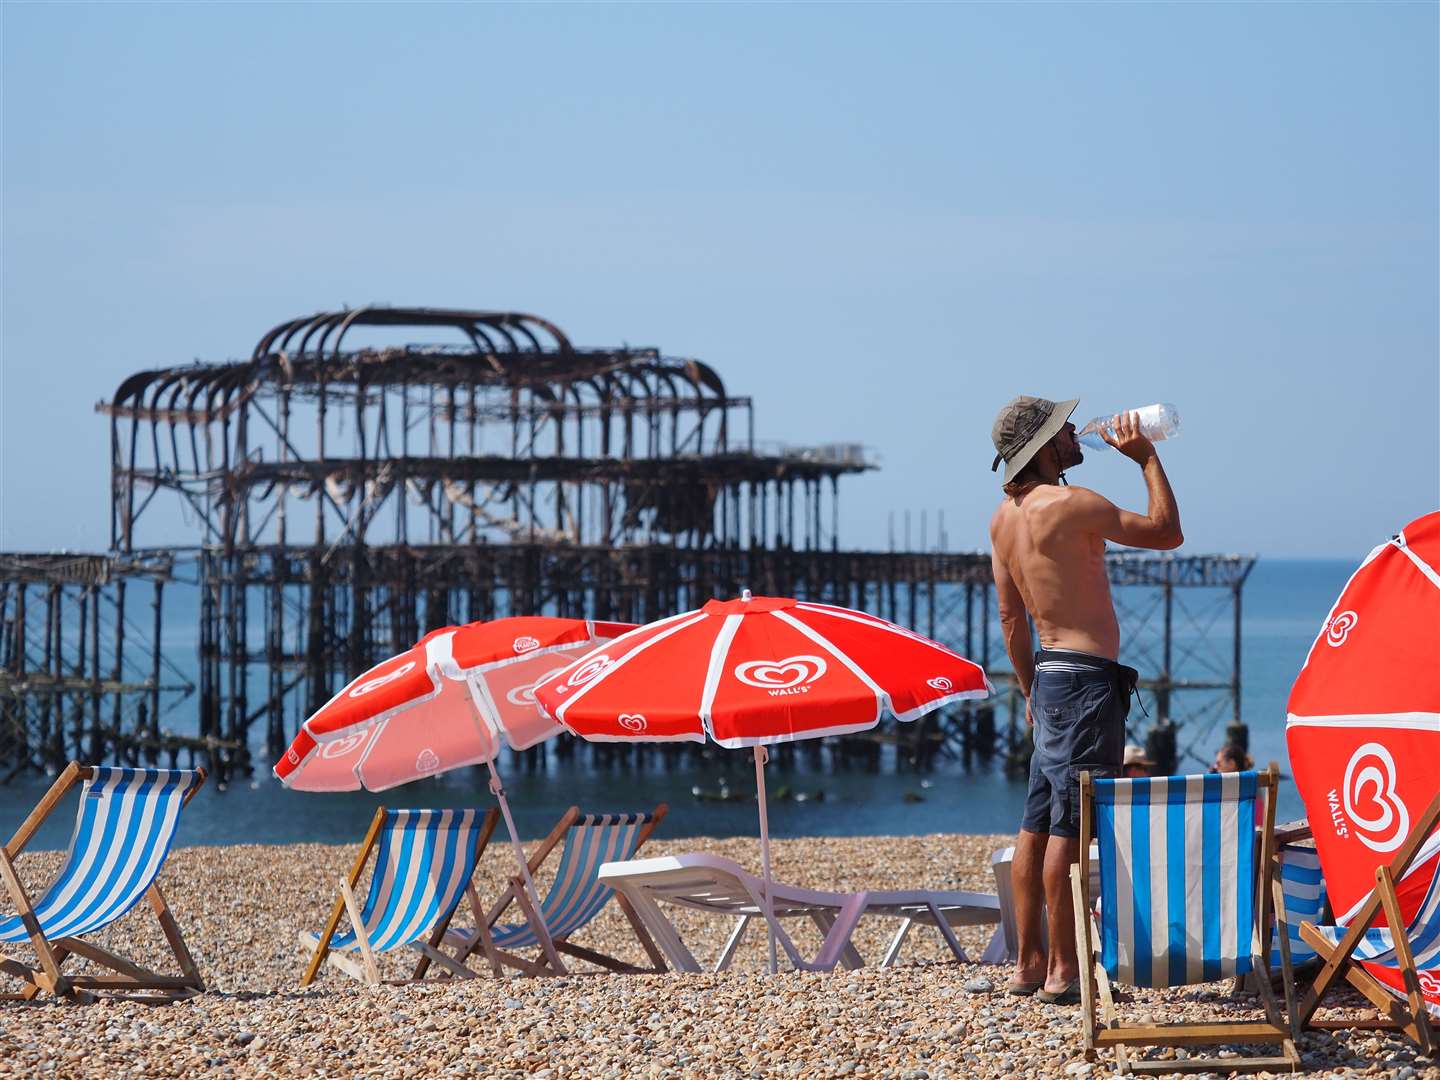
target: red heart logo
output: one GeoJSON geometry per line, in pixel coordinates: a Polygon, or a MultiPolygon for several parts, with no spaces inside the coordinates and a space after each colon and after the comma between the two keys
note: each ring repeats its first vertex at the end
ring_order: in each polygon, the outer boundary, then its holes
{"type": "Polygon", "coordinates": [[[734,677],[744,684],[763,689],[784,689],[816,681],[826,673],[827,664],[822,658],[810,655],[802,655],[774,661],[759,660],[742,663],[733,670],[734,677]]]}
{"type": "Polygon", "coordinates": [[[1356,836],[1363,844],[1378,852],[1389,852],[1399,847],[1410,830],[1409,810],[1396,792],[1397,768],[1388,747],[1372,741],[1357,748],[1347,765],[1342,788],[1345,810],[1356,830],[1356,836]]]}

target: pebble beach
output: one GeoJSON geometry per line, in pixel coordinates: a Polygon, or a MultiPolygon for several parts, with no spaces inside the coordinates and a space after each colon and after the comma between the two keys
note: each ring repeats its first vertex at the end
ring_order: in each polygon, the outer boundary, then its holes
{"type": "MultiPolygon", "coordinates": [[[[915,930],[897,968],[768,975],[764,934],[751,932],[727,974],[610,975],[578,970],[568,977],[455,980],[367,987],[330,968],[304,990],[297,932],[319,930],[356,848],[346,845],[240,845],[175,849],[160,880],[209,989],[197,998],[165,1006],[111,1000],[92,1005],[0,1002],[0,1076],[234,1076],[761,1077],[765,1076],[927,1078],[1109,1075],[1114,1059],[1087,1064],[1082,1055],[1078,1007],[1049,1006],[1003,993],[1008,971],[996,965],[954,964],[934,930],[915,930]]],[[[776,877],[795,885],[834,889],[920,887],[993,891],[988,858],[1007,836],[932,836],[779,840],[773,844],[776,877]]],[[[1300,1044],[1308,1075],[1440,1077],[1440,1070],[1404,1039],[1384,1033],[1345,1031],[1307,1034],[1300,1044]]],[[[1168,991],[1127,990],[1120,1011],[1135,1022],[1259,1016],[1254,998],[1233,998],[1226,983],[1168,991]]],[[[95,940],[166,972],[174,970],[156,922],[143,905],[95,940]]],[[[623,915],[613,903],[575,941],[638,963],[645,960],[623,915]]],[[[705,850],[758,866],[754,839],[660,838],[645,847],[647,856],[705,850]]],[[[726,922],[680,912],[675,923],[701,963],[715,956],[729,931],[726,922]]],[[[475,879],[481,896],[495,895],[512,869],[507,846],[491,844],[475,879]]],[[[878,961],[894,924],[872,919],[855,936],[862,955],[878,961]]],[[[48,882],[62,855],[42,851],[20,858],[26,885],[48,882]]],[[[415,954],[400,950],[380,958],[386,978],[408,978],[415,954]]],[[[971,958],[980,957],[992,928],[975,926],[959,933],[971,958]]],[[[819,937],[793,926],[801,949],[817,946],[819,937]]],[[[1150,1056],[1174,1058],[1185,1051],[1151,1051],[1150,1056]]],[[[28,961],[29,949],[5,947],[28,961]]]]}

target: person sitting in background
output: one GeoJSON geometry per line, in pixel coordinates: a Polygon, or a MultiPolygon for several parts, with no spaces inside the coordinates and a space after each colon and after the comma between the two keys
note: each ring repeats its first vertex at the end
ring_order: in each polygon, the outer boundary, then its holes
{"type": "Polygon", "coordinates": [[[1246,771],[1253,768],[1253,760],[1243,747],[1235,743],[1227,743],[1217,752],[1212,771],[1221,773],[1246,771]]]}
{"type": "Polygon", "coordinates": [[[1122,778],[1142,778],[1154,776],[1155,762],[1148,758],[1143,748],[1135,744],[1127,744],[1124,748],[1122,771],[1122,778]]]}
{"type": "MultiPolygon", "coordinates": [[[[1211,771],[1215,773],[1229,773],[1245,771],[1253,768],[1253,759],[1243,746],[1233,742],[1224,744],[1217,753],[1211,771]]],[[[1255,802],[1255,822],[1258,828],[1264,824],[1264,802],[1257,798],[1255,802]]]]}

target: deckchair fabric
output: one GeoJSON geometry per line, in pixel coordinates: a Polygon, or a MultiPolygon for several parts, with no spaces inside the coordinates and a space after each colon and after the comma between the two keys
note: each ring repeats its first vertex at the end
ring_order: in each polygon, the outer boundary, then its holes
{"type": "MultiPolygon", "coordinates": [[[[449,917],[461,899],[475,869],[484,813],[476,809],[399,809],[387,811],[370,888],[361,916],[372,951],[383,952],[414,942],[442,920],[449,917]]],[[[359,949],[354,927],[331,942],[330,949],[359,949]]]]}
{"type": "Polygon", "coordinates": [[[1253,772],[1094,781],[1094,791],[1103,901],[1100,914],[1101,962],[1110,979],[1136,986],[1169,987],[1244,975],[1251,970],[1256,943],[1253,887],[1242,885],[1257,880],[1254,830],[1257,774],[1253,772]]]}
{"type": "MultiPolygon", "coordinates": [[[[145,896],[166,859],[187,793],[204,781],[199,771],[95,766],[83,786],[74,832],[59,876],[33,908],[45,938],[74,937],[97,931],[122,917],[145,896]]],[[[30,936],[17,914],[0,920],[0,942],[22,942],[30,936]]]]}
{"type": "MultiPolygon", "coordinates": [[[[567,831],[554,883],[541,904],[540,913],[552,939],[565,940],[598,915],[613,894],[613,889],[598,880],[599,867],[604,863],[631,859],[638,847],[641,828],[651,817],[646,814],[587,815],[567,831]]],[[[493,943],[498,948],[510,951],[539,945],[540,941],[531,925],[527,922],[493,928],[493,943]]]]}
{"type": "MultiPolygon", "coordinates": [[[[1417,971],[1432,971],[1440,967],[1440,863],[1436,863],[1436,869],[1420,907],[1406,929],[1406,935],[1413,953],[1417,971]]],[[[1355,960],[1398,968],[1393,932],[1389,927],[1370,927],[1360,940],[1352,955],[1355,960]]],[[[1339,926],[1316,926],[1316,930],[1333,948],[1338,947],[1348,928],[1348,921],[1342,919],[1339,926]]],[[[1437,1013],[1433,1004],[1430,1012],[1437,1013]]]]}
{"type": "Polygon", "coordinates": [[[1368,1019],[1327,1019],[1319,1025],[1398,1028],[1417,1043],[1425,1055],[1435,1055],[1438,1043],[1432,1016],[1440,1016],[1435,1004],[1436,967],[1440,967],[1440,870],[1433,859],[1436,827],[1440,824],[1440,797],[1438,793],[1411,827],[1388,864],[1375,869],[1376,887],[1331,925],[1304,924],[1300,932],[1325,962],[1298,1008],[1297,1030],[1316,1024],[1315,1012],[1341,977],[1364,996],[1379,1015],[1368,1019]],[[1412,877],[1425,884],[1425,892],[1413,916],[1405,918],[1396,884],[1412,877]],[[1376,977],[1383,968],[1388,977],[1376,977]],[[1383,917],[1385,927],[1374,925],[1383,917]]]}
{"type": "MultiPolygon", "coordinates": [[[[1304,940],[1300,933],[1302,922],[1320,923],[1326,897],[1323,873],[1316,849],[1287,843],[1279,849],[1280,877],[1284,898],[1284,918],[1292,965],[1298,965],[1313,960],[1318,954],[1304,940]]],[[[1278,936],[1271,944],[1270,963],[1272,970],[1279,970],[1282,960],[1278,936]]]]}

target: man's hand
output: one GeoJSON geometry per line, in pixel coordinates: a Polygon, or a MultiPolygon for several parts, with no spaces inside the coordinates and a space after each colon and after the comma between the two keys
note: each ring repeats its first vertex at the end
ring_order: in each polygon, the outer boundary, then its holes
{"type": "Polygon", "coordinates": [[[1132,412],[1115,416],[1111,422],[1116,433],[1112,436],[1107,428],[1100,429],[1103,440],[1140,465],[1146,482],[1148,499],[1147,513],[1143,516],[1120,509],[1102,496],[1085,488],[1073,487],[1067,489],[1067,500],[1075,522],[1089,528],[1104,538],[1125,545],[1156,550],[1168,550],[1181,546],[1183,539],[1175,498],[1159,456],[1150,440],[1141,432],[1137,414],[1132,412]]]}
{"type": "Polygon", "coordinates": [[[1155,455],[1154,445],[1143,433],[1140,426],[1137,413],[1131,412],[1116,415],[1108,427],[1102,427],[1099,432],[1103,440],[1109,445],[1142,466],[1155,455]],[[1115,435],[1110,435],[1110,427],[1114,428],[1115,435]]]}
{"type": "Polygon", "coordinates": [[[1034,723],[1034,720],[1031,708],[1031,701],[1029,697],[1026,697],[1025,702],[1025,716],[1027,724],[1033,727],[1034,723]]]}

